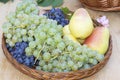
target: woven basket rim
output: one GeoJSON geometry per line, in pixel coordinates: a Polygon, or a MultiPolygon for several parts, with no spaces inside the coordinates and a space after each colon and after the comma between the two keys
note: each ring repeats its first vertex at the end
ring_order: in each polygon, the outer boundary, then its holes
{"type": "Polygon", "coordinates": [[[116,12],[120,11],[120,7],[116,7],[106,8],[100,8],[89,6],[83,3],[84,4],[81,4],[87,8],[98,11],[106,11],[104,12],[110,11],[108,12],[112,11],[116,11],[116,12]]]}
{"type": "MultiPolygon", "coordinates": [[[[101,3],[99,2],[97,3],[97,0],[96,0],[96,4],[97,4],[99,4],[95,6],[91,6],[89,2],[90,2],[90,0],[87,4],[86,2],[88,1],[84,0],[79,0],[83,6],[84,6],[90,9],[100,11],[120,11],[120,6],[120,1],[118,2],[117,0],[117,4],[119,4],[119,5],[115,6],[107,7],[98,7],[98,5],[101,5],[103,4],[106,5],[104,4],[108,5],[106,4],[110,1],[108,0],[101,1],[101,3]]],[[[92,4],[92,3],[91,2],[91,4],[92,4]]],[[[113,2],[113,4],[114,4],[114,3],[113,2]]],[[[109,3],[109,5],[110,5],[110,4],[109,3]]]]}
{"type": "MultiPolygon", "coordinates": [[[[80,78],[79,79],[87,77],[92,75],[99,71],[100,69],[104,67],[105,63],[106,64],[110,57],[112,53],[112,38],[110,34],[110,37],[109,46],[108,50],[105,55],[104,60],[103,60],[96,65],[88,69],[74,71],[68,72],[59,72],[53,73],[55,72],[49,72],[39,71],[28,67],[24,65],[17,62],[11,55],[8,51],[5,44],[7,44],[5,42],[5,38],[2,34],[2,48],[5,55],[9,62],[16,68],[23,73],[30,76],[31,77],[38,79],[48,80],[56,80],[57,78],[57,77],[54,79],[52,79],[52,77],[57,76],[59,75],[64,76],[69,78],[69,75],[74,75],[74,73],[85,73],[85,75],[83,76],[79,76],[80,78]],[[93,69],[95,71],[92,71],[93,69]],[[91,70],[91,73],[88,72],[90,72],[91,70]],[[68,76],[65,76],[66,75],[68,76]],[[50,78],[51,76],[51,79],[50,78]]],[[[96,25],[100,25],[94,21],[93,21],[96,25]]],[[[75,79],[69,79],[72,80],[77,80],[77,78],[75,79]]],[[[63,79],[61,80],[65,80],[67,79],[63,79]]]]}

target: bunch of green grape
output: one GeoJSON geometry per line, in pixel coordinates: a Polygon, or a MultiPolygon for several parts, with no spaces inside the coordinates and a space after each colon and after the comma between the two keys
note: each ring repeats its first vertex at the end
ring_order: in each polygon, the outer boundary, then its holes
{"type": "Polygon", "coordinates": [[[32,0],[24,0],[24,1],[18,4],[16,8],[16,11],[14,12],[9,13],[9,15],[7,17],[7,22],[4,23],[2,27],[3,29],[4,35],[6,38],[6,43],[7,43],[12,47],[14,46],[16,42],[27,41],[33,40],[31,28],[32,30],[36,28],[39,23],[42,17],[43,18],[46,16],[38,16],[39,10],[37,7],[36,3],[32,0]]]}

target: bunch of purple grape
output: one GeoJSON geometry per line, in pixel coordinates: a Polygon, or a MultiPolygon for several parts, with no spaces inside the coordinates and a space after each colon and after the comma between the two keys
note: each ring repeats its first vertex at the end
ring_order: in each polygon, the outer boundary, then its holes
{"type": "Polygon", "coordinates": [[[61,9],[57,8],[52,8],[51,10],[44,14],[46,16],[50,19],[56,20],[58,24],[62,25],[63,27],[69,23],[69,20],[65,18],[65,16],[61,9]]]}
{"type": "Polygon", "coordinates": [[[14,47],[10,47],[9,44],[6,44],[6,46],[8,50],[11,54],[17,61],[18,62],[32,68],[34,66],[35,58],[34,56],[27,56],[25,53],[25,48],[28,47],[28,43],[26,42],[17,42],[14,47]]]}

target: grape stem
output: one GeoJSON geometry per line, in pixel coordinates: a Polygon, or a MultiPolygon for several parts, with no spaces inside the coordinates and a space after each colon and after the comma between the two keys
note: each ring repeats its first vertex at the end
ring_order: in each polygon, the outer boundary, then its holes
{"type": "MultiPolygon", "coordinates": [[[[58,57],[59,56],[56,56],[51,59],[52,60],[58,57]]],[[[65,54],[70,52],[64,52],[61,54],[65,54]]]]}
{"type": "MultiPolygon", "coordinates": [[[[41,52],[45,47],[46,42],[45,41],[41,50],[39,52],[41,55],[41,52]]],[[[34,65],[39,57],[39,54],[38,54],[36,59],[35,60],[34,65]]]]}

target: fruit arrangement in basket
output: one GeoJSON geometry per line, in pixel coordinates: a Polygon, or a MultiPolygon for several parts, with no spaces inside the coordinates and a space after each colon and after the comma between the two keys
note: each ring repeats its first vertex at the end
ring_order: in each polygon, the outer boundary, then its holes
{"type": "Polygon", "coordinates": [[[13,58],[19,63],[27,66],[31,68],[35,69],[39,71],[52,72],[67,72],[81,70],[88,69],[96,65],[101,62],[104,58],[106,52],[107,52],[109,45],[109,40],[110,36],[109,31],[107,27],[109,22],[104,15],[103,17],[97,19],[97,21],[106,26],[95,27],[91,18],[88,13],[85,9],[81,8],[75,11],[70,20],[65,15],[64,11],[63,10],[58,8],[54,8],[48,11],[47,11],[43,14],[39,14],[39,9],[36,4],[33,0],[24,0],[24,1],[18,4],[15,12],[11,12],[7,17],[7,22],[4,23],[2,27],[3,29],[4,36],[7,50],[8,50],[12,57],[13,58]]]}

